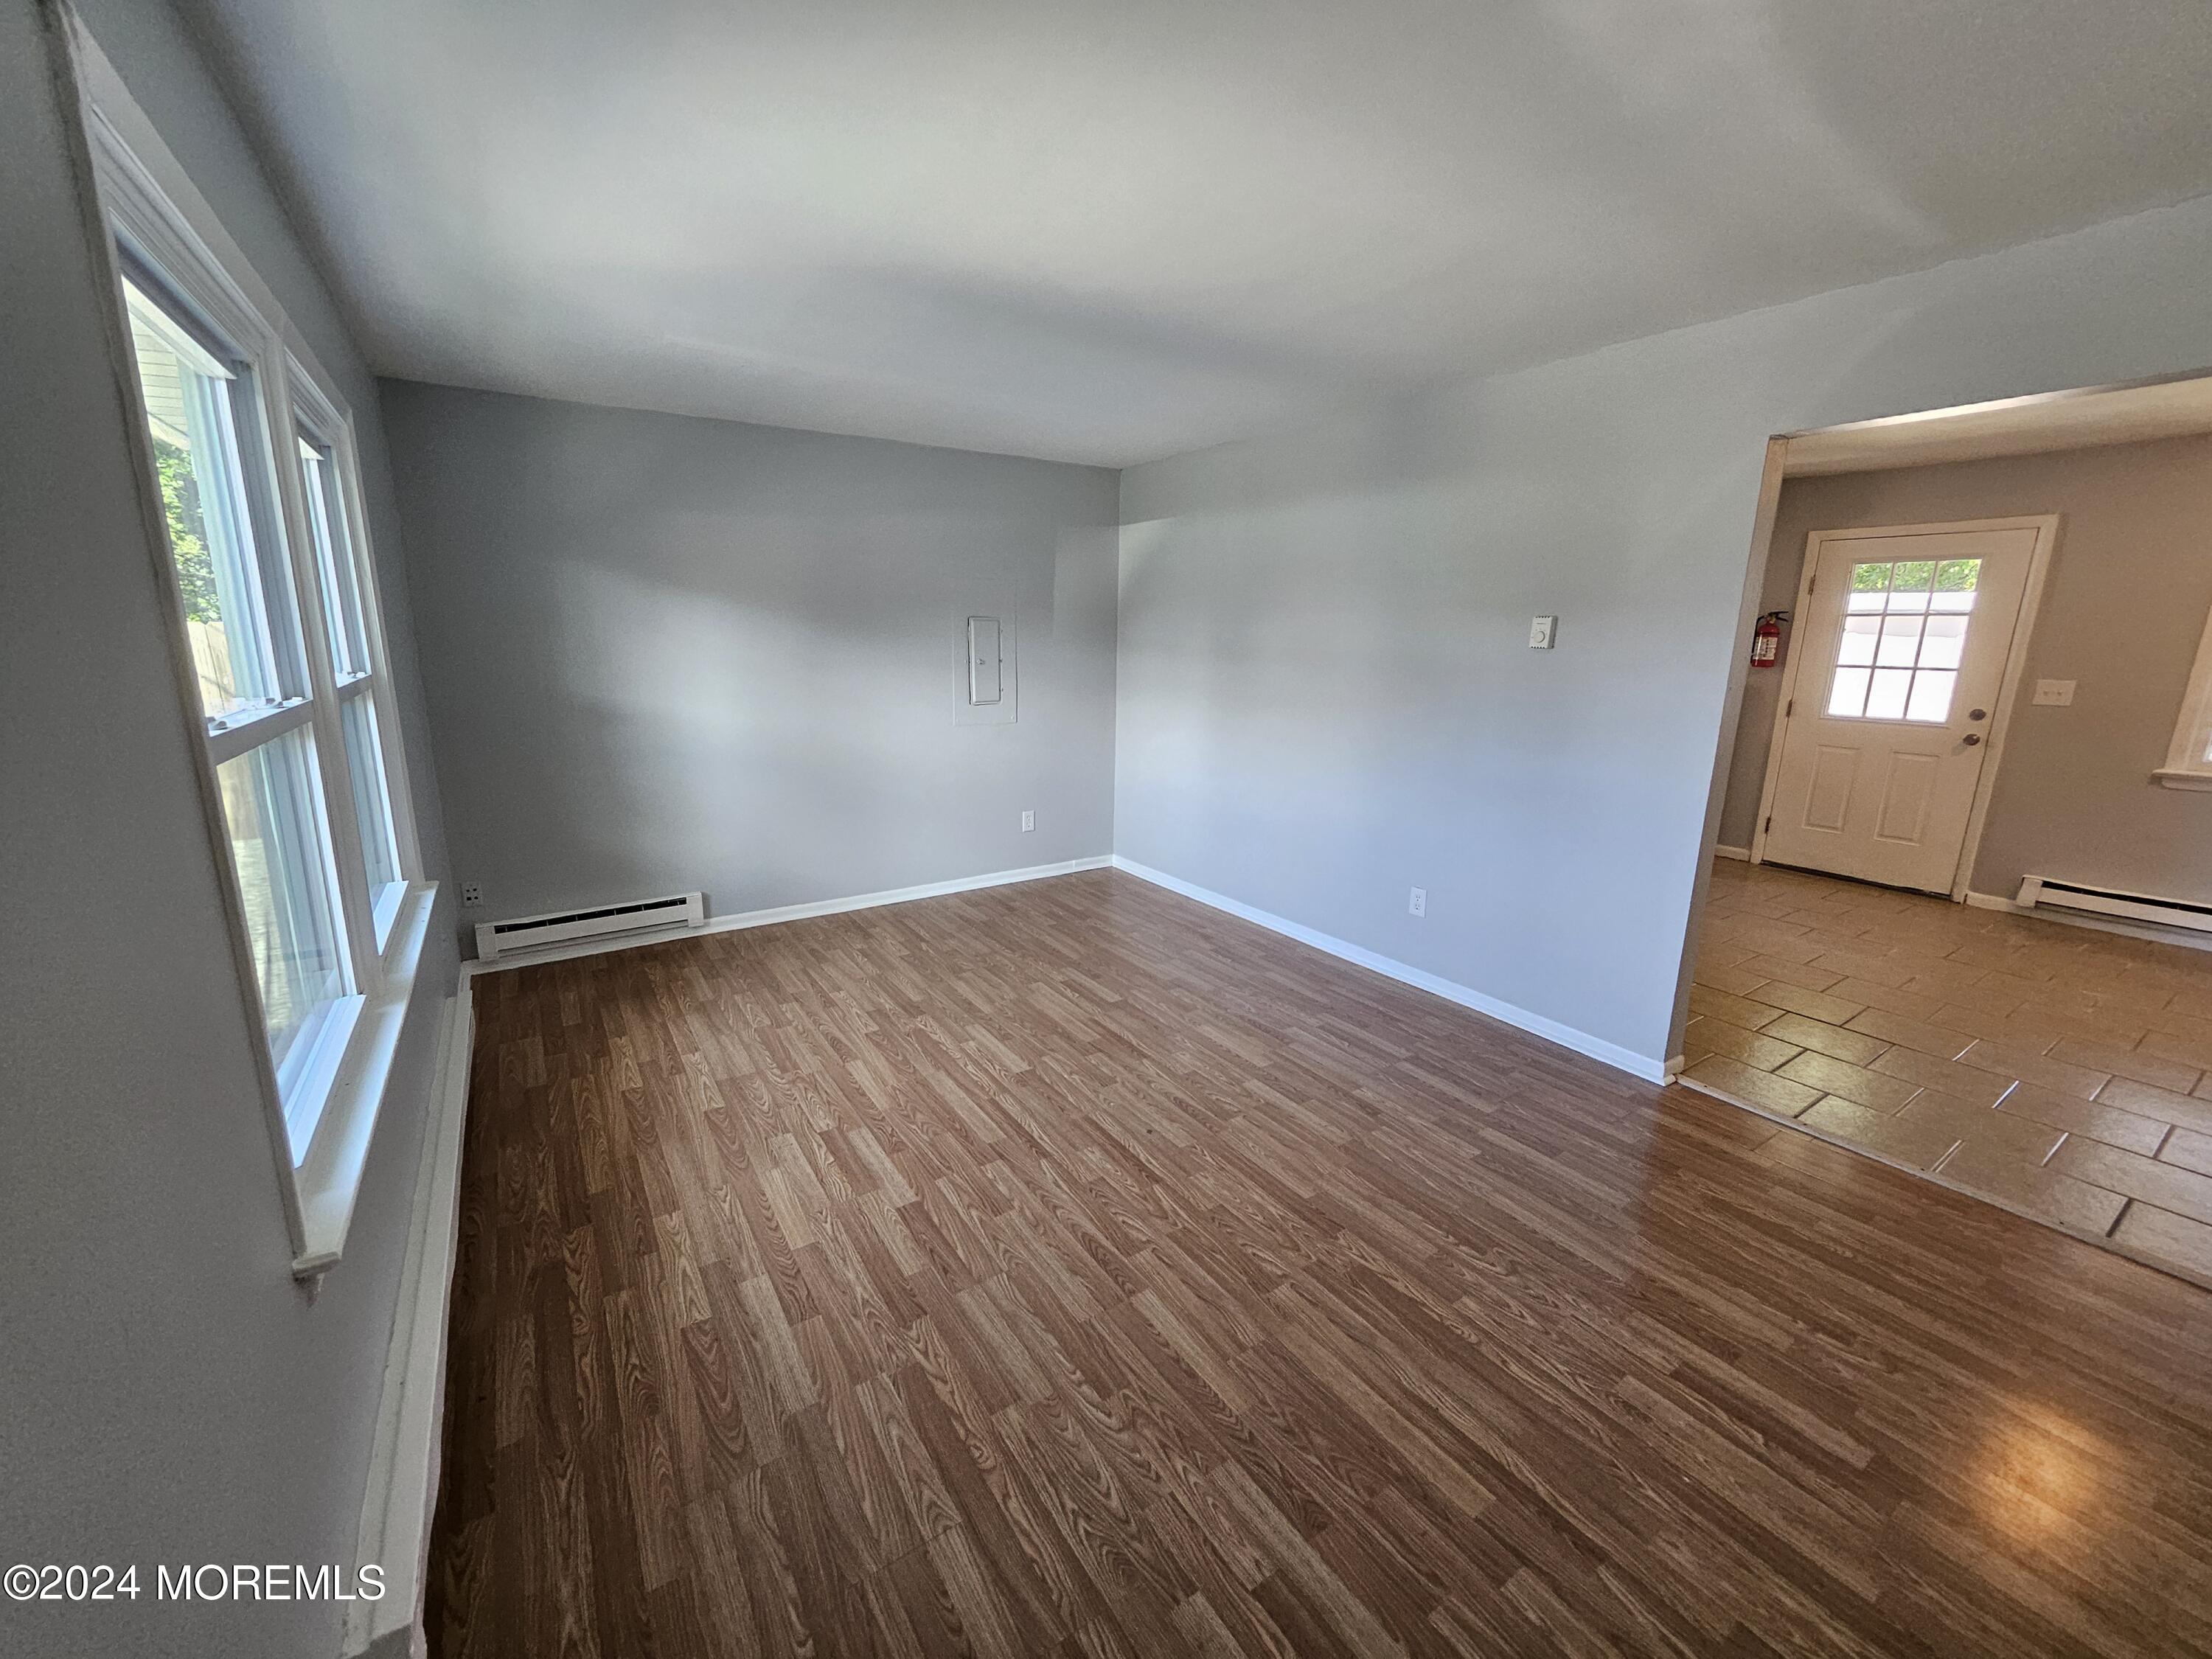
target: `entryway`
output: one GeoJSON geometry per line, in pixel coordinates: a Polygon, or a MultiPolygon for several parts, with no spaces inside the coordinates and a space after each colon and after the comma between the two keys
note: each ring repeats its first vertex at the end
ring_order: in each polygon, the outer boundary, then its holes
{"type": "Polygon", "coordinates": [[[1684,993],[1679,1053],[1684,1083],[1753,1111],[2212,1287],[2212,953],[2198,919],[2212,914],[2212,376],[1874,422],[1771,442],[1746,611],[1760,618],[1747,661],[1684,993]]]}

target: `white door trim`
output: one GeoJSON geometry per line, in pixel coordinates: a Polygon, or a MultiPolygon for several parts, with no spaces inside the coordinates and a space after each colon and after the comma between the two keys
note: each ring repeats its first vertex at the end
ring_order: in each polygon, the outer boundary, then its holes
{"type": "MultiPolygon", "coordinates": [[[[1987,752],[1980,772],[1948,895],[1954,902],[1964,902],[1986,822],[2031,638],[2062,519],[2057,514],[1892,526],[1868,526],[1814,531],[1808,535],[1795,617],[1808,616],[1811,590],[1825,545],[1839,541],[2026,528],[2036,532],[2022,600],[2007,648],[2005,664],[1994,708],[1987,752]]],[[[1773,725],[1750,856],[1751,863],[1762,864],[1784,748],[1797,691],[1803,653],[1793,650],[1786,665],[1781,694],[1784,713],[1773,725]]]]}

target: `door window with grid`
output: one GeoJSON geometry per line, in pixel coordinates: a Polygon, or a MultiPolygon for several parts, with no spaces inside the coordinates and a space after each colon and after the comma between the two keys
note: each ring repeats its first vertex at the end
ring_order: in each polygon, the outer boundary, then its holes
{"type": "Polygon", "coordinates": [[[1941,723],[1948,721],[1979,581],[1980,559],[1887,561],[1854,563],[1826,712],[1832,718],[1941,723]]]}

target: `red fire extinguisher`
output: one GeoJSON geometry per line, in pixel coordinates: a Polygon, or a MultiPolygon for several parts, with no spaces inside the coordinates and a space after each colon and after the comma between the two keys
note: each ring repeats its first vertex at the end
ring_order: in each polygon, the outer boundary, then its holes
{"type": "Polygon", "coordinates": [[[1788,612],[1773,611],[1760,615],[1755,626],[1750,663],[1753,667],[1769,668],[1776,666],[1778,660],[1782,622],[1787,619],[1788,612]]]}

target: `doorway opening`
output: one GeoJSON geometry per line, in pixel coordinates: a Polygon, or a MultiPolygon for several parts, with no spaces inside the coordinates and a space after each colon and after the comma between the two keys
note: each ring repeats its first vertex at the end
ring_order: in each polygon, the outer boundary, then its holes
{"type": "Polygon", "coordinates": [[[2212,375],[2199,374],[1789,434],[1771,441],[1747,586],[1741,652],[1684,964],[1675,1066],[1686,1085],[2212,1286],[2212,730],[2196,734],[2212,657],[2212,375]]]}

